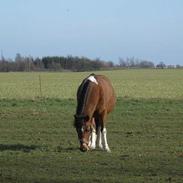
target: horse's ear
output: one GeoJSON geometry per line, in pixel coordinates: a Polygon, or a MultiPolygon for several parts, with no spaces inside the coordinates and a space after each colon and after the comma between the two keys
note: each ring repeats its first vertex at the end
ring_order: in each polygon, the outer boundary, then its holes
{"type": "Polygon", "coordinates": [[[89,121],[89,116],[88,115],[84,117],[84,121],[89,121]]]}

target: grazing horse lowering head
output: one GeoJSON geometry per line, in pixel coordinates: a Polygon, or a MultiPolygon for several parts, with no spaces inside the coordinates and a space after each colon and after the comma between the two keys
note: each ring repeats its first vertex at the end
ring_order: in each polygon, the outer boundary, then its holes
{"type": "Polygon", "coordinates": [[[75,115],[75,125],[78,136],[78,138],[80,142],[80,149],[81,151],[85,151],[89,150],[89,142],[92,130],[92,125],[90,121],[88,116],[81,115],[79,116],[75,115]]]}
{"type": "Polygon", "coordinates": [[[111,112],[115,104],[115,96],[113,88],[110,82],[105,76],[92,74],[91,75],[84,79],[78,89],[77,94],[77,105],[74,123],[78,136],[78,137],[80,144],[80,150],[84,152],[85,151],[87,151],[91,149],[95,149],[97,140],[99,147],[104,149],[108,151],[110,151],[109,147],[108,147],[106,135],[105,120],[108,113],[111,112]]]}

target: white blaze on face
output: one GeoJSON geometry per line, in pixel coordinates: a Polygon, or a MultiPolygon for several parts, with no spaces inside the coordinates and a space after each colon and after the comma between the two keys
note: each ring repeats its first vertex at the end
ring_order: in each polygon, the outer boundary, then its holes
{"type": "Polygon", "coordinates": [[[89,80],[92,82],[93,82],[98,85],[98,83],[94,76],[89,76],[88,79],[89,80]]]}

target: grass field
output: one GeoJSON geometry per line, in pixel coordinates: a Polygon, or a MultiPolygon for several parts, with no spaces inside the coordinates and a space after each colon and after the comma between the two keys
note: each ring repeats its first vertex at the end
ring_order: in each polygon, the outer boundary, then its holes
{"type": "Polygon", "coordinates": [[[116,107],[114,111],[109,117],[107,126],[108,132],[108,140],[112,153],[108,153],[97,150],[85,153],[80,152],[78,148],[78,143],[75,130],[73,127],[73,115],[76,107],[75,94],[78,85],[81,81],[89,73],[0,73],[0,80],[0,182],[5,183],[23,182],[38,183],[83,182],[87,183],[100,182],[128,182],[148,182],[152,183],[163,182],[183,182],[183,74],[183,70],[123,70],[121,71],[107,71],[99,72],[108,76],[112,81],[118,98],[116,107]],[[41,92],[40,87],[39,76],[41,76],[41,92]]]}
{"type": "MultiPolygon", "coordinates": [[[[41,96],[41,95],[46,98],[57,98],[62,99],[75,98],[77,88],[82,79],[90,74],[89,72],[77,73],[36,73],[0,73],[0,98],[15,99],[34,99],[41,96]],[[41,84],[41,93],[40,90],[40,82],[41,84]]],[[[183,70],[177,70],[171,69],[159,70],[155,69],[149,70],[136,70],[130,69],[128,70],[106,71],[96,72],[94,73],[104,74],[112,80],[116,93],[118,97],[141,98],[172,98],[183,99],[183,70]]]]}

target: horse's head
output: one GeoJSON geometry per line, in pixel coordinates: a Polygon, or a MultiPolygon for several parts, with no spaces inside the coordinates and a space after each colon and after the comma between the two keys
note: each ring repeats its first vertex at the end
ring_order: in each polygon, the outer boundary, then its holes
{"type": "Polygon", "coordinates": [[[80,150],[84,152],[89,150],[89,142],[92,130],[92,120],[90,120],[89,116],[79,115],[75,115],[75,120],[74,125],[76,129],[78,136],[78,137],[80,144],[80,150]]]}

